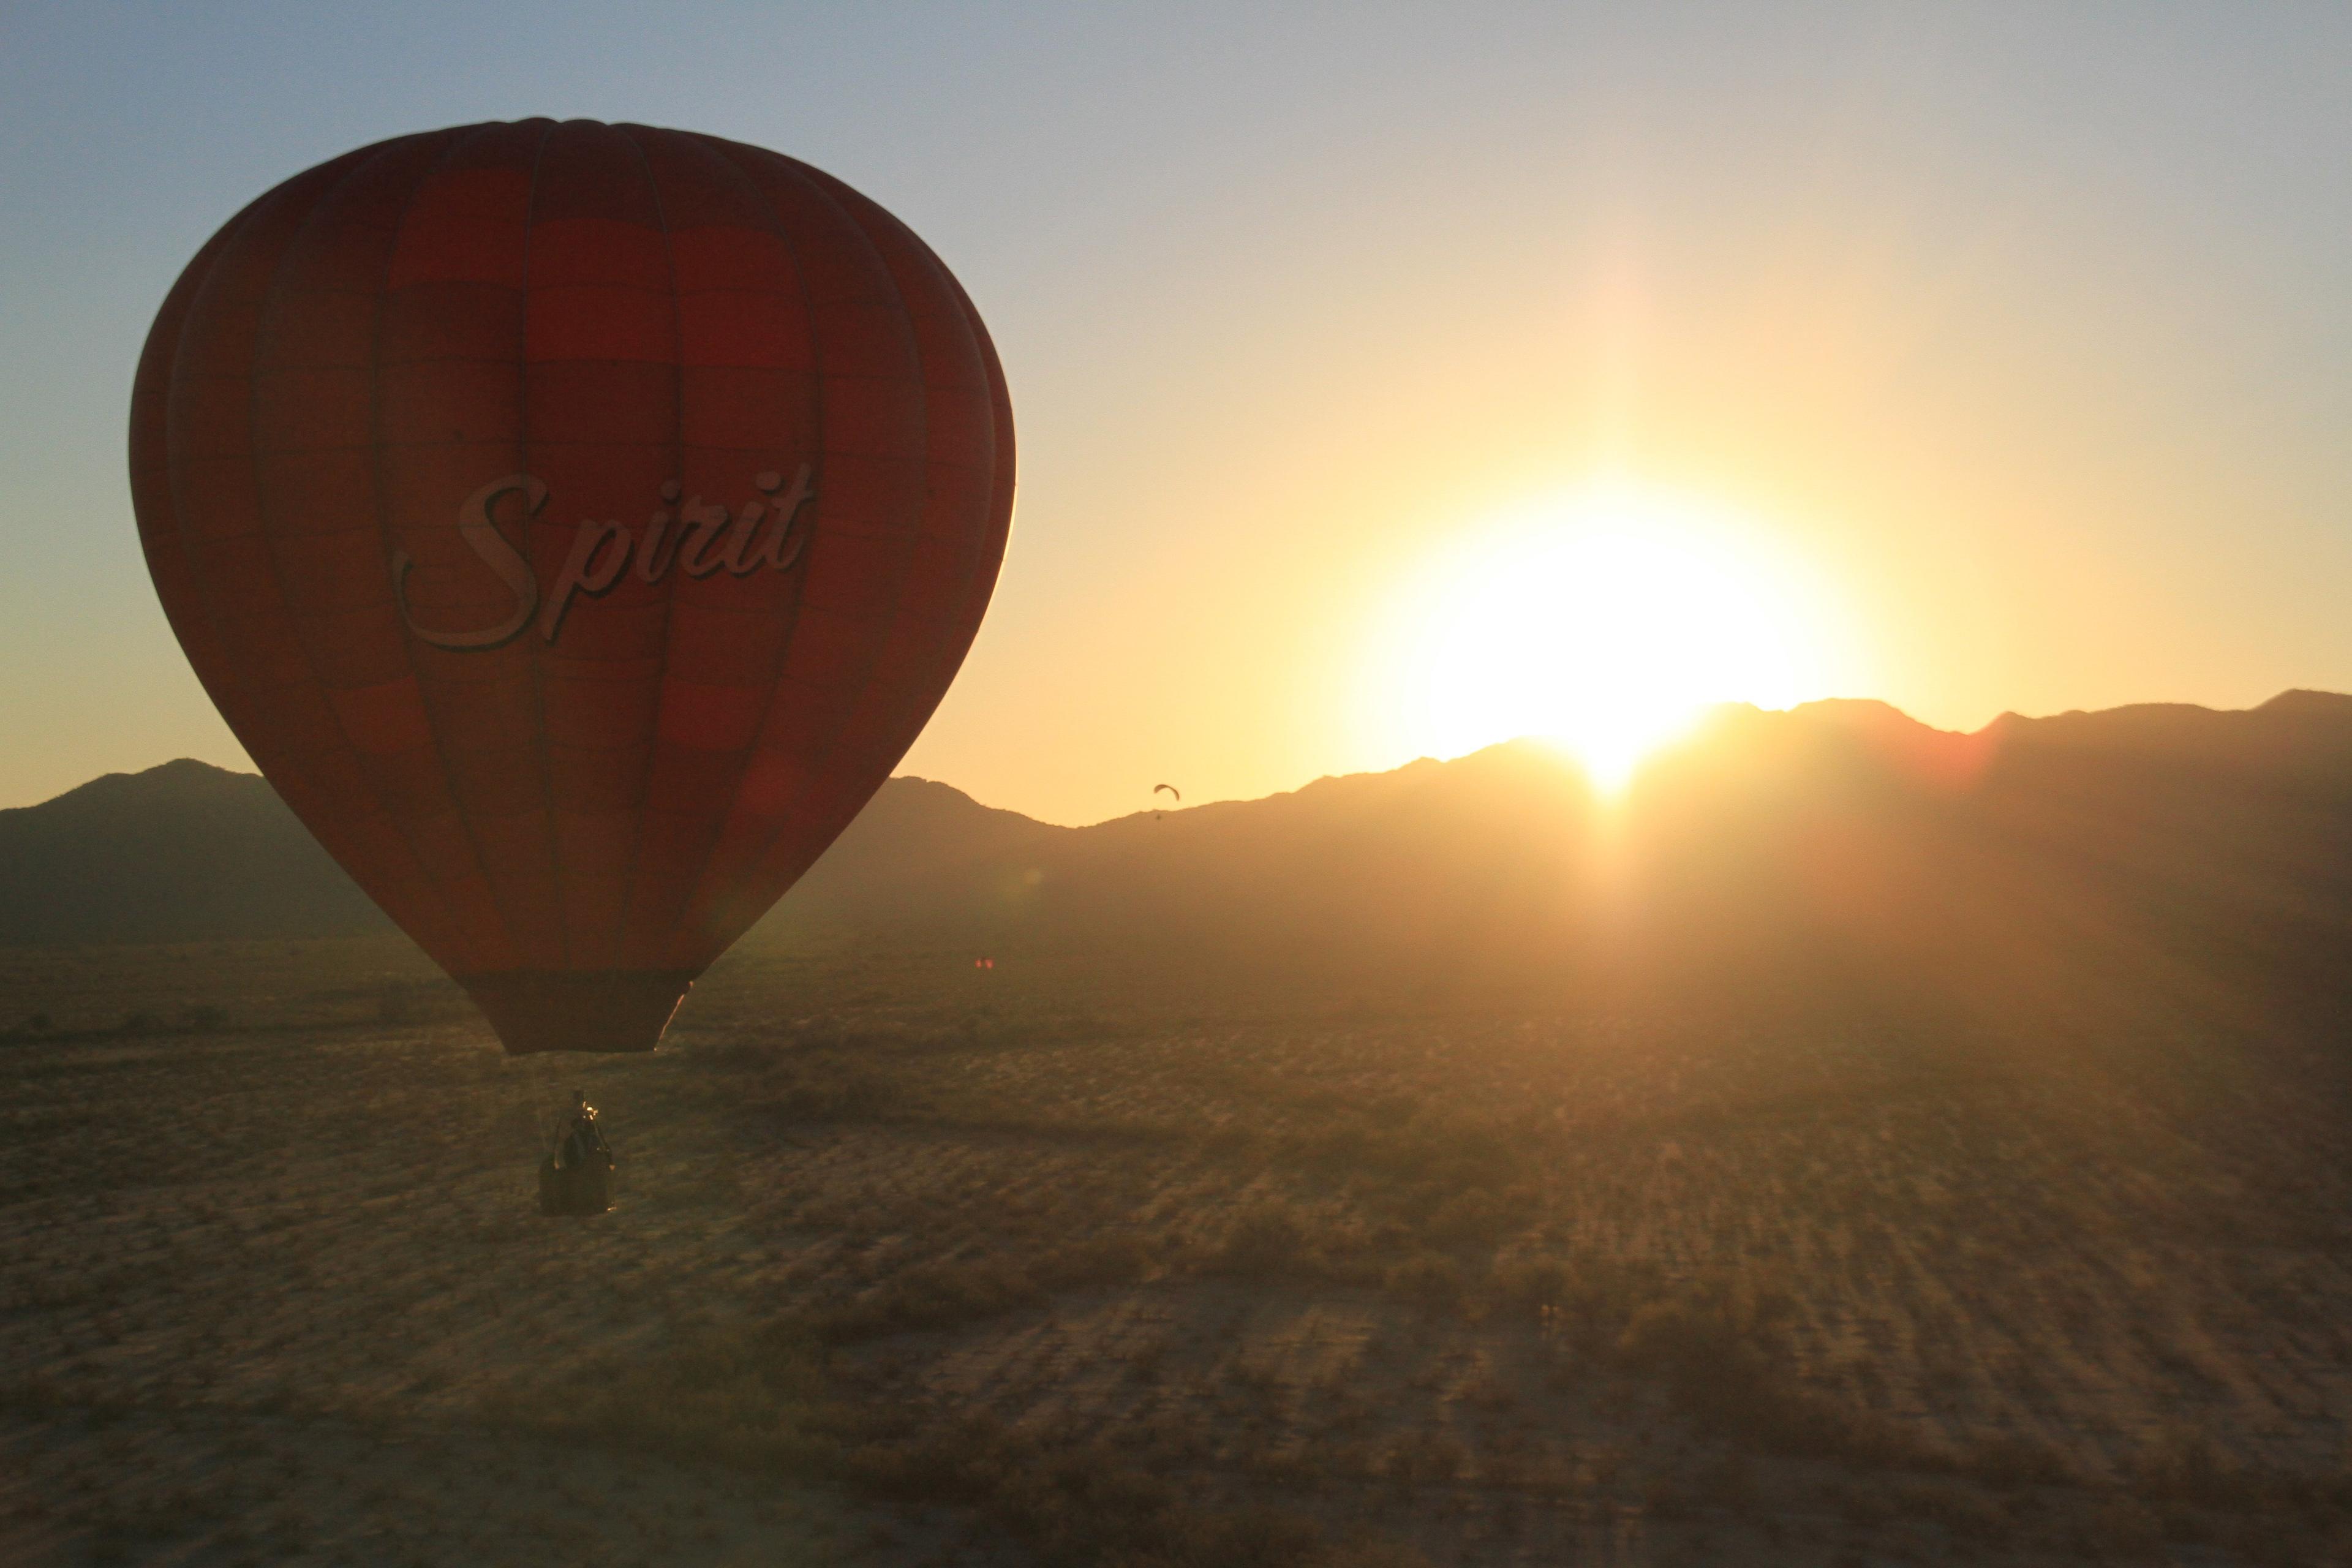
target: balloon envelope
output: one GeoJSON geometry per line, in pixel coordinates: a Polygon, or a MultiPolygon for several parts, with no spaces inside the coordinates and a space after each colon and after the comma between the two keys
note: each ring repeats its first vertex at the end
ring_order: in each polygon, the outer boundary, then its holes
{"type": "Polygon", "coordinates": [[[156,591],[197,675],[255,762],[341,864],[484,1008],[509,1051],[649,1049],[696,976],[792,885],[880,785],[942,696],[976,631],[994,583],[1013,509],[1013,435],[1002,371],[978,316],[948,270],[902,224],[842,183],[782,155],[689,132],[537,120],[431,132],[355,151],[288,181],[235,216],[192,261],[158,313],[135,382],[129,443],[135,510],[156,591]]]}

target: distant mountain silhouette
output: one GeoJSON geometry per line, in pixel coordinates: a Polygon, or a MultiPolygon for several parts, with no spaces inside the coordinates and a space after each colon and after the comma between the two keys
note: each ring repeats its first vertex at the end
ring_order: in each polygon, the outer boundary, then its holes
{"type": "MultiPolygon", "coordinates": [[[[1079,829],[1044,825],[921,778],[894,778],[749,942],[755,946],[838,939],[1006,956],[1053,953],[1181,977],[1276,973],[1441,998],[1502,986],[1589,992],[1621,986],[1696,1002],[1879,995],[1995,1016],[2131,1000],[2150,1019],[2326,1011],[2352,1004],[2352,696],[2294,690],[2246,712],[2162,704],[1996,721],[1972,735],[1937,731],[1879,702],[1824,701],[1781,713],[1725,707],[1613,803],[1596,798],[1576,768],[1542,745],[1513,742],[1458,760],[1326,780],[1266,799],[1144,812],[1079,829]]],[[[0,941],[16,943],[331,934],[378,928],[379,921],[258,779],[182,761],[133,777],[110,776],[39,806],[0,814],[0,941]]]]}
{"type": "Polygon", "coordinates": [[[1294,793],[1059,829],[984,808],[941,784],[896,780],[751,941],[790,941],[844,928],[908,946],[1068,953],[1198,974],[1277,970],[1438,996],[1506,986],[1628,987],[1694,1000],[1884,996],[1984,1014],[2132,1005],[2184,1018],[2256,1007],[2332,1007],[2352,1003],[2352,697],[2294,690],[2246,712],[2165,704],[1997,721],[1971,736],[1935,731],[1879,702],[1822,701],[1783,713],[1728,707],[1644,772],[1622,802],[1599,801],[1572,763],[1529,742],[1381,773],[1322,779],[1294,793]]]}
{"type": "Polygon", "coordinates": [[[346,935],[389,929],[387,922],[261,778],[183,759],[135,774],[108,774],[40,805],[0,812],[0,945],[158,942],[346,935]]]}

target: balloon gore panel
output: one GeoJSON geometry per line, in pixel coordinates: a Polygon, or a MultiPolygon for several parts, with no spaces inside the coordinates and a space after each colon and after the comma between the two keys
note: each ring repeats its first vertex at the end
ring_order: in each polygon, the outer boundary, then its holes
{"type": "Polygon", "coordinates": [[[192,261],[157,314],[132,391],[130,468],[142,542],[161,601],[198,676],[248,752],[330,852],[480,1005],[509,1051],[650,1049],[697,975],[786,890],[878,787],[946,691],[992,593],[1013,510],[1013,430],[1001,365],[971,301],[929,247],[872,201],[807,165],[754,147],[644,126],[536,121],[453,128],[364,147],[290,179],[235,216],[192,261]]]}
{"type": "Polygon", "coordinates": [[[691,987],[693,975],[680,971],[599,971],[577,973],[512,971],[467,976],[462,984],[511,1052],[518,1054],[559,1050],[616,1052],[644,1049],[659,1038],[691,987]]]}

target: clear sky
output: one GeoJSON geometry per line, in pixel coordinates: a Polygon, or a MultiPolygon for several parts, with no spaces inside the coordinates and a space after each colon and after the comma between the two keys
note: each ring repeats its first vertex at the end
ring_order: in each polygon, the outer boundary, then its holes
{"type": "Polygon", "coordinates": [[[1163,779],[1195,799],[1255,795],[1621,706],[1672,665],[1670,699],[1880,696],[1937,725],[2157,699],[2245,707],[2289,686],[2352,687],[2352,9],[2317,5],[1815,6],[448,5],[0,5],[0,805],[184,754],[246,765],[183,661],[145,578],[131,520],[122,445],[131,371],[155,306],[201,240],[261,189],[348,147],[438,124],[544,114],[677,124],[783,150],[842,176],[908,220],[964,281],[1003,352],[1022,443],[1016,530],[992,610],[961,678],[905,766],[996,804],[1072,823],[1142,809],[1163,779]],[[1606,636],[1524,637],[1554,603],[1606,636]]]}

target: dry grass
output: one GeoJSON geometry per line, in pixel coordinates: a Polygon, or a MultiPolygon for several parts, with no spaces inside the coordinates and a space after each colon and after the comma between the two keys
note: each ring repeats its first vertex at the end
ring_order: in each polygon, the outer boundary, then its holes
{"type": "Polygon", "coordinates": [[[739,957],[705,984],[661,1053],[555,1065],[508,1061],[402,946],[351,943],[0,955],[0,1021],[47,1015],[0,1047],[0,1561],[316,1561],[1307,1563],[2317,1562],[2351,1554],[2352,1282],[2341,1070],[2278,1041],[2099,1037],[2001,1041],[1909,1026],[1328,1005],[1269,991],[1202,996],[1066,968],[971,970],[959,955],[739,957]],[[624,1163],[618,1211],[588,1222],[541,1221],[530,1203],[536,1119],[577,1082],[604,1106],[624,1163]]]}

